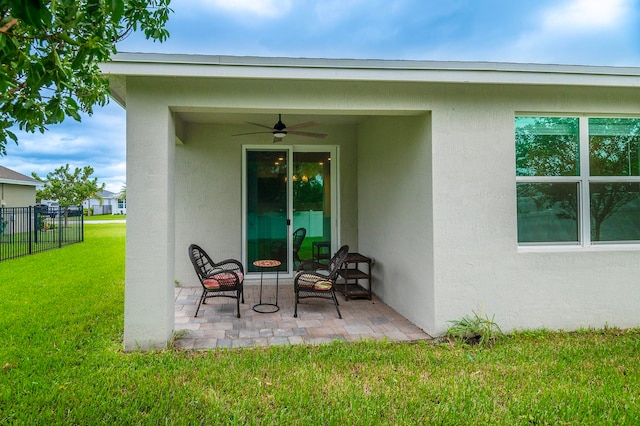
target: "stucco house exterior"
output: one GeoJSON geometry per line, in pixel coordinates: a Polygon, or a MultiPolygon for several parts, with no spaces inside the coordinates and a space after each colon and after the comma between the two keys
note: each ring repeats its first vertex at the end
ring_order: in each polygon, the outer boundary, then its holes
{"type": "MultiPolygon", "coordinates": [[[[174,283],[198,285],[187,255],[188,244],[199,243],[216,258],[236,257],[245,263],[269,255],[269,243],[279,238],[290,244],[298,210],[322,211],[322,238],[334,252],[342,244],[375,259],[372,290],[380,299],[431,335],[443,334],[449,322],[475,311],[492,316],[504,330],[539,328],[564,329],[611,326],[640,326],[640,169],[640,68],[493,63],[240,57],[149,54],[119,54],[101,68],[111,81],[112,97],[127,110],[127,190],[133,202],[128,212],[125,306],[125,349],[164,347],[174,330],[174,283]],[[308,208],[296,203],[296,182],[308,177],[323,189],[321,201],[308,208]],[[316,134],[310,138],[292,133],[274,138],[271,128],[279,119],[293,128],[316,134]]],[[[260,275],[248,268],[247,283],[260,275]]],[[[281,276],[292,278],[290,266],[281,276]]]]}
{"type": "Polygon", "coordinates": [[[0,165],[0,207],[25,207],[34,205],[36,200],[36,190],[41,184],[37,180],[0,165]]]}
{"type": "Polygon", "coordinates": [[[97,194],[100,198],[97,197],[88,199],[83,202],[83,208],[93,208],[93,215],[112,214],[112,215],[119,214],[126,214],[126,199],[120,199],[118,194],[104,189],[97,194]]]}

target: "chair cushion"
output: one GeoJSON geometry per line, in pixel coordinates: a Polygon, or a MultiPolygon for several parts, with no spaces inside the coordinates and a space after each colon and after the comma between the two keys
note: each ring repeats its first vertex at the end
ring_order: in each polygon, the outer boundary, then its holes
{"type": "Polygon", "coordinates": [[[318,281],[313,285],[314,290],[325,291],[330,290],[333,284],[329,281],[318,281]]]}
{"type": "MultiPolygon", "coordinates": [[[[222,286],[232,286],[236,284],[236,275],[226,272],[228,273],[219,273],[211,276],[202,281],[203,286],[210,290],[214,290],[218,289],[222,286]]],[[[240,282],[243,280],[243,275],[241,272],[237,272],[237,276],[240,282]]]]}
{"type": "Polygon", "coordinates": [[[302,271],[297,274],[297,282],[298,286],[302,289],[312,289],[318,291],[324,291],[332,289],[333,283],[329,281],[311,273],[306,273],[302,271]]]}
{"type": "Polygon", "coordinates": [[[318,277],[312,275],[306,274],[303,272],[299,272],[297,278],[297,282],[300,288],[301,287],[306,288],[310,288],[314,286],[314,284],[318,281],[318,277]]]}

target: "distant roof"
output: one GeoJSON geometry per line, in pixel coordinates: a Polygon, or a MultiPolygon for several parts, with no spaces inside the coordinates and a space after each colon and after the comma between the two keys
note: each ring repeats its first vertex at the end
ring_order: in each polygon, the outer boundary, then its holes
{"type": "Polygon", "coordinates": [[[21,185],[38,186],[42,183],[37,180],[7,168],[3,166],[0,166],[0,183],[4,183],[21,185]]]}
{"type": "Polygon", "coordinates": [[[103,198],[114,198],[117,194],[107,190],[104,190],[99,192],[98,191],[97,195],[103,198]]]}

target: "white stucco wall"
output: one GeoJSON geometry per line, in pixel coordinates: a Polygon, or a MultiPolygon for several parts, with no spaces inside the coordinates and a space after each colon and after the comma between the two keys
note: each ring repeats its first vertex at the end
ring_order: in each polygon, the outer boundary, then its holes
{"type": "Polygon", "coordinates": [[[480,85],[436,85],[396,86],[395,94],[407,102],[402,108],[431,110],[430,127],[412,118],[373,118],[362,125],[358,136],[359,240],[361,251],[372,254],[377,262],[374,272],[374,291],[388,304],[432,335],[444,334],[449,321],[472,313],[493,316],[504,330],[541,328],[574,330],[581,327],[638,326],[640,318],[636,308],[640,302],[637,279],[640,275],[640,251],[632,247],[622,251],[602,247],[598,250],[571,249],[533,253],[518,249],[515,180],[514,116],[520,112],[535,114],[638,114],[638,90],[480,85]]]}
{"type": "Polygon", "coordinates": [[[615,251],[602,247],[599,251],[579,249],[556,252],[526,253],[518,250],[516,215],[514,119],[516,112],[566,114],[639,114],[639,90],[581,88],[484,86],[472,87],[453,87],[436,94],[438,100],[433,109],[434,266],[436,297],[436,323],[432,333],[444,333],[448,321],[475,312],[495,317],[495,321],[506,330],[528,328],[574,329],[582,327],[637,326],[640,322],[638,280],[640,276],[640,250],[615,251]]]}
{"type": "Polygon", "coordinates": [[[127,219],[124,350],[146,349],[165,346],[170,341],[174,327],[175,234],[174,229],[174,156],[175,150],[173,121],[168,106],[168,101],[162,92],[145,80],[131,79],[128,85],[127,136],[127,194],[136,201],[129,206],[127,219]]]}
{"type": "Polygon", "coordinates": [[[388,304],[417,325],[427,330],[433,329],[435,306],[434,291],[433,236],[430,115],[426,113],[416,117],[373,117],[362,124],[358,135],[359,147],[358,163],[359,201],[358,211],[359,245],[361,252],[376,259],[373,269],[373,292],[388,304]]]}

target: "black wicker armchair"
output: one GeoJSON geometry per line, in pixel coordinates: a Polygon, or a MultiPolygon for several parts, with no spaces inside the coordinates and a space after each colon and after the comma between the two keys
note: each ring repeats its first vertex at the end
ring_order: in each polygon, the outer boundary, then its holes
{"type": "Polygon", "coordinates": [[[349,247],[344,244],[334,255],[327,265],[311,261],[305,261],[300,264],[294,280],[295,302],[294,317],[297,317],[298,306],[300,299],[309,298],[313,297],[330,299],[334,302],[339,318],[342,318],[335,293],[335,284],[338,277],[338,273],[348,253],[349,247]]]}
{"type": "Polygon", "coordinates": [[[215,263],[211,258],[200,246],[193,244],[189,246],[189,256],[203,289],[195,315],[197,317],[201,304],[206,304],[206,299],[213,297],[227,297],[236,299],[237,311],[237,317],[240,318],[240,301],[244,302],[243,286],[244,274],[244,269],[242,265],[238,260],[230,259],[215,263]]]}
{"type": "Polygon", "coordinates": [[[306,229],[301,227],[295,230],[293,234],[293,258],[294,266],[302,262],[299,256],[299,251],[306,236],[306,229]]]}
{"type": "MultiPolygon", "coordinates": [[[[284,264],[288,261],[287,256],[287,240],[276,240],[270,244],[270,253],[268,257],[271,259],[276,259],[280,261],[284,264]]],[[[299,251],[306,236],[306,228],[299,228],[294,231],[293,236],[292,248],[293,256],[293,262],[294,268],[302,261],[299,256],[299,251]]]]}

